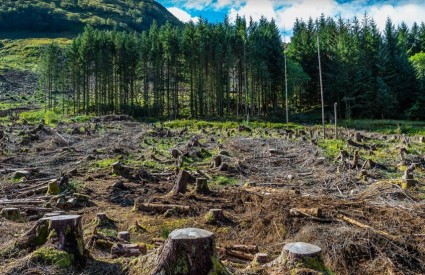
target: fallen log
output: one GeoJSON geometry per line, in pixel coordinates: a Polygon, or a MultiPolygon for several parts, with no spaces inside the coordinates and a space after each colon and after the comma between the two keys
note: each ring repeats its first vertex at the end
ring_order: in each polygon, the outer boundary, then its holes
{"type": "Polygon", "coordinates": [[[124,257],[128,257],[144,255],[148,252],[147,251],[146,245],[132,244],[114,244],[111,248],[111,253],[113,257],[119,257],[123,256],[124,257]]]}
{"type": "Polygon", "coordinates": [[[228,249],[225,249],[225,251],[226,255],[240,259],[246,260],[248,261],[252,261],[254,259],[255,255],[247,253],[240,251],[228,249]]]}
{"type": "Polygon", "coordinates": [[[358,226],[359,227],[363,229],[367,229],[372,231],[377,234],[391,240],[396,242],[400,242],[400,238],[397,236],[392,235],[384,231],[376,229],[368,225],[362,223],[354,219],[353,219],[341,214],[338,214],[337,217],[340,221],[343,221],[352,225],[358,226]]]}
{"type": "Polygon", "coordinates": [[[318,208],[293,208],[291,209],[290,210],[290,216],[295,217],[311,217],[322,218],[323,216],[322,209],[318,208]]]}
{"type": "Polygon", "coordinates": [[[151,212],[158,213],[162,214],[169,210],[173,210],[181,214],[187,214],[191,212],[192,210],[193,209],[189,206],[168,204],[158,204],[146,203],[142,203],[135,201],[134,209],[144,212],[151,212]]]}
{"type": "Polygon", "coordinates": [[[224,248],[227,250],[231,250],[243,252],[251,254],[255,254],[259,252],[258,246],[256,245],[229,245],[224,248]]]}

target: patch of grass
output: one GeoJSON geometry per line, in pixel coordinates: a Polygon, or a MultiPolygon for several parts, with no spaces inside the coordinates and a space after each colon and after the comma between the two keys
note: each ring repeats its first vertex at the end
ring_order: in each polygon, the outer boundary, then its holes
{"type": "Polygon", "coordinates": [[[42,247],[32,253],[32,256],[35,261],[56,266],[60,268],[66,268],[71,267],[74,261],[74,256],[64,251],[60,250],[50,247],[42,247]]]}
{"type": "Polygon", "coordinates": [[[330,159],[334,159],[339,155],[340,151],[340,149],[344,148],[345,144],[344,140],[320,139],[318,142],[318,146],[324,150],[324,154],[326,158],[330,159]]]}
{"type": "Polygon", "coordinates": [[[392,120],[345,120],[340,123],[340,126],[361,130],[373,131],[382,133],[387,134],[398,134],[421,135],[425,135],[425,122],[414,121],[392,120]]]}
{"type": "Polygon", "coordinates": [[[216,176],[211,180],[210,185],[214,186],[221,186],[236,185],[240,182],[238,179],[234,178],[232,178],[224,176],[216,176]]]}
{"type": "Polygon", "coordinates": [[[58,122],[65,121],[65,117],[58,111],[32,110],[34,111],[22,112],[19,116],[20,120],[24,120],[28,122],[29,123],[39,123],[43,120],[46,125],[52,126],[56,125],[58,122]]]}
{"type": "Polygon", "coordinates": [[[111,167],[113,163],[117,162],[119,160],[113,159],[111,159],[107,158],[109,159],[104,159],[98,160],[93,163],[94,166],[98,168],[109,168],[111,167]]]}
{"type": "Polygon", "coordinates": [[[81,181],[76,179],[71,179],[68,184],[69,188],[75,192],[76,192],[80,191],[83,187],[84,186],[84,182],[81,181]]]}

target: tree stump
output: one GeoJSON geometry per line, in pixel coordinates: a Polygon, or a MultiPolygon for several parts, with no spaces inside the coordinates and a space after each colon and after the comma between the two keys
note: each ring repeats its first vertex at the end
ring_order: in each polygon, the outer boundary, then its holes
{"type": "Polygon", "coordinates": [[[118,232],[117,237],[117,238],[125,241],[130,242],[130,233],[127,231],[120,231],[122,232],[118,232]]]}
{"type": "Polygon", "coordinates": [[[222,163],[222,157],[219,155],[213,157],[213,161],[211,165],[211,168],[216,168],[220,167],[220,166],[222,163]]]}
{"type": "Polygon", "coordinates": [[[205,216],[205,221],[208,223],[213,224],[217,224],[226,222],[226,218],[224,214],[222,209],[210,209],[208,213],[205,216]]]}
{"type": "Polygon", "coordinates": [[[20,211],[18,208],[3,208],[0,213],[1,216],[8,220],[15,221],[19,220],[21,218],[20,211]]]}
{"type": "Polygon", "coordinates": [[[197,178],[196,181],[196,193],[201,194],[208,194],[210,191],[208,186],[207,179],[205,178],[197,178]]]}
{"type": "Polygon", "coordinates": [[[183,153],[179,150],[175,148],[174,148],[172,149],[171,150],[171,154],[174,159],[178,159],[180,155],[181,156],[182,154],[183,153]]]}
{"type": "Polygon", "coordinates": [[[55,212],[47,213],[42,217],[45,218],[51,217],[58,216],[65,214],[66,213],[62,211],[59,211],[55,212]]]}
{"type": "Polygon", "coordinates": [[[94,221],[96,227],[105,228],[110,228],[115,229],[116,227],[116,226],[113,220],[109,218],[108,218],[106,214],[102,212],[96,214],[96,217],[94,221]]]}
{"type": "Polygon", "coordinates": [[[416,180],[414,179],[413,172],[416,168],[416,166],[417,165],[413,164],[406,169],[402,177],[403,182],[402,183],[401,187],[403,188],[401,189],[407,189],[412,187],[416,184],[416,180]]]}
{"type": "Polygon", "coordinates": [[[225,163],[222,163],[218,168],[219,171],[228,171],[229,169],[229,165],[225,163]]]}
{"type": "Polygon", "coordinates": [[[125,166],[119,161],[112,164],[112,172],[117,175],[127,179],[131,179],[132,177],[131,172],[132,174],[132,169],[129,167],[125,166]]]}
{"type": "Polygon", "coordinates": [[[296,267],[304,264],[306,260],[312,259],[321,263],[322,262],[321,255],[321,249],[317,246],[308,243],[300,242],[296,242],[294,243],[289,243],[284,246],[281,254],[282,262],[289,270],[296,267]]]}
{"type": "Polygon", "coordinates": [[[159,255],[157,264],[152,274],[186,274],[190,275],[207,274],[229,274],[229,273],[217,258],[215,248],[215,239],[213,233],[202,229],[192,228],[186,228],[184,229],[178,229],[171,232],[167,240],[161,250],[159,255]]]}
{"type": "Polygon", "coordinates": [[[179,193],[185,193],[187,188],[187,184],[189,180],[190,175],[187,171],[183,170],[180,171],[175,184],[171,192],[171,193],[175,195],[179,193]]]}
{"type": "Polygon", "coordinates": [[[39,220],[35,226],[21,237],[17,242],[17,247],[21,249],[25,249],[29,248],[34,249],[42,245],[48,245],[54,249],[64,251],[71,254],[75,265],[80,266],[84,266],[88,255],[88,251],[85,248],[83,237],[83,229],[80,215],[60,215],[58,216],[46,217],[39,220]]]}

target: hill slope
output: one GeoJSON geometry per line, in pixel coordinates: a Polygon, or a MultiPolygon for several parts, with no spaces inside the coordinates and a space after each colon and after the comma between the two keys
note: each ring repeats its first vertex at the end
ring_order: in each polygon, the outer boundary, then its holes
{"type": "Polygon", "coordinates": [[[182,23],[160,4],[152,0],[4,0],[0,2],[0,30],[3,32],[67,32],[76,33],[80,32],[85,25],[90,25],[98,28],[107,29],[114,29],[132,31],[139,31],[148,29],[154,20],[160,25],[168,21],[173,24],[178,25],[182,23]]]}

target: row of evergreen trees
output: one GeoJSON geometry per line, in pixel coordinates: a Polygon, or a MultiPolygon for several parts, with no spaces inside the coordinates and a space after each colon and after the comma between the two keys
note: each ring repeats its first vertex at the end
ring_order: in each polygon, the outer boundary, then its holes
{"type": "Polygon", "coordinates": [[[338,102],[339,112],[343,117],[395,118],[408,117],[414,119],[425,119],[425,54],[425,25],[414,25],[410,30],[404,23],[397,28],[388,19],[385,30],[381,33],[372,19],[366,15],[362,20],[355,19],[351,21],[321,17],[316,20],[297,20],[294,26],[294,34],[290,44],[283,44],[276,22],[263,19],[257,22],[238,17],[233,25],[227,21],[215,24],[202,20],[197,24],[189,23],[182,28],[166,24],[161,27],[154,23],[149,30],[139,34],[96,30],[89,27],[65,49],[53,44],[44,51],[41,66],[43,88],[46,92],[47,106],[54,109],[60,100],[75,113],[121,113],[158,118],[197,117],[212,117],[283,116],[285,107],[285,66],[284,46],[288,56],[286,64],[288,79],[289,103],[292,112],[304,112],[316,109],[320,106],[320,96],[317,54],[317,35],[320,41],[325,97],[325,104],[330,112],[334,102],[338,102]]]}
{"type": "Polygon", "coordinates": [[[198,24],[190,23],[183,28],[175,27],[168,23],[161,27],[154,23],[149,30],[140,34],[97,30],[89,27],[64,50],[52,43],[45,51],[41,63],[43,89],[47,92],[48,108],[55,108],[55,97],[60,94],[65,102],[72,103],[73,111],[77,113],[83,112],[101,114],[116,112],[161,118],[174,118],[182,116],[198,117],[215,116],[219,117],[246,115],[265,116],[281,108],[284,101],[284,64],[283,47],[278,29],[274,21],[269,22],[265,19],[247,24],[244,18],[237,18],[235,25],[228,22],[212,24],[202,20],[198,24]]]}
{"type": "Polygon", "coordinates": [[[343,116],[347,118],[355,117],[372,118],[398,118],[425,119],[425,96],[424,83],[425,61],[423,52],[425,51],[425,24],[415,24],[409,29],[407,25],[403,23],[397,27],[388,18],[384,29],[381,33],[373,20],[366,15],[360,20],[356,18],[350,21],[321,17],[314,21],[310,18],[308,21],[296,20],[294,27],[294,34],[287,52],[293,60],[300,63],[310,79],[296,97],[295,104],[301,109],[308,109],[320,105],[319,83],[317,53],[317,34],[320,40],[325,98],[327,105],[331,106],[333,102],[338,102],[343,116]]]}

